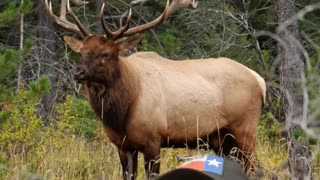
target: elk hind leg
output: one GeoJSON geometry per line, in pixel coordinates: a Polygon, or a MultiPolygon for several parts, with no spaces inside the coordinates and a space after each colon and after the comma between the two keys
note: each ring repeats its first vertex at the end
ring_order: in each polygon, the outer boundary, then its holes
{"type": "Polygon", "coordinates": [[[257,131],[257,124],[256,126],[252,126],[252,124],[250,124],[246,126],[239,126],[232,131],[233,135],[234,135],[236,144],[237,144],[237,148],[235,148],[230,152],[231,158],[235,158],[240,161],[241,164],[245,170],[247,174],[251,175],[255,175],[254,174],[258,166],[258,162],[255,151],[256,151],[257,131]]]}
{"type": "Polygon", "coordinates": [[[211,135],[210,139],[210,143],[211,149],[213,149],[215,151],[216,155],[221,156],[227,157],[230,153],[233,148],[237,146],[234,136],[226,129],[220,129],[212,135],[211,135]]]}

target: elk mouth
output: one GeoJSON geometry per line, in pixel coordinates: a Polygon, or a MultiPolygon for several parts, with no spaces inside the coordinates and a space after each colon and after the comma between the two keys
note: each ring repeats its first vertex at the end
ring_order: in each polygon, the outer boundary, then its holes
{"type": "Polygon", "coordinates": [[[76,82],[81,83],[85,83],[88,79],[86,75],[86,73],[74,73],[73,76],[73,78],[76,82]]]}
{"type": "Polygon", "coordinates": [[[83,75],[75,74],[74,73],[73,78],[77,83],[81,83],[82,84],[87,82],[87,79],[83,73],[83,75]]]}
{"type": "Polygon", "coordinates": [[[86,83],[87,77],[86,69],[81,66],[76,66],[74,69],[73,75],[73,79],[79,83],[84,83],[85,81],[86,83]]]}

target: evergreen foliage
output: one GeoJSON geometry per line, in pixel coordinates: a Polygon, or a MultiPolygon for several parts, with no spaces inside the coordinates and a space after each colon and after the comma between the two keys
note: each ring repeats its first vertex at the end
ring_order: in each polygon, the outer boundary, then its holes
{"type": "MultiPolygon", "coordinates": [[[[18,65],[22,60],[27,58],[31,51],[33,45],[31,39],[26,39],[24,49],[18,51],[18,47],[12,47],[13,42],[3,42],[2,37],[8,37],[8,33],[14,33],[13,30],[14,24],[18,24],[20,19],[19,13],[27,14],[31,12],[33,7],[33,4],[31,0],[25,0],[22,6],[18,4],[14,1],[9,2],[2,7],[0,5],[0,102],[5,102],[13,100],[14,96],[15,96],[16,82],[17,69],[18,65]]],[[[8,38],[9,41],[13,39],[8,38]]]]}

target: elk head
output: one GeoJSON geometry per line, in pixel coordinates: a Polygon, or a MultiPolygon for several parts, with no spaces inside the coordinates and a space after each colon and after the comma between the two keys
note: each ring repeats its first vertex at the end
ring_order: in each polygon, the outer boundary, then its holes
{"type": "MultiPolygon", "coordinates": [[[[69,0],[61,0],[60,17],[58,17],[53,13],[52,8],[51,1],[45,0],[46,9],[55,22],[62,27],[76,33],[81,36],[84,40],[78,40],[72,37],[67,36],[63,37],[65,41],[72,50],[81,54],[81,62],[74,69],[74,79],[80,82],[92,82],[105,83],[112,79],[119,74],[119,54],[131,49],[137,45],[140,39],[138,34],[148,30],[160,24],[176,10],[187,6],[191,4],[193,8],[196,8],[197,3],[191,0],[175,1],[169,6],[169,0],[168,0],[165,8],[162,14],[154,20],[148,23],[135,27],[129,28],[132,12],[131,7],[128,13],[126,24],[115,32],[113,32],[109,29],[104,20],[104,4],[102,5],[100,13],[100,18],[102,26],[105,32],[105,35],[93,35],[89,33],[71,9],[69,0]],[[66,18],[66,11],[69,13],[76,24],[69,22],[66,18]]],[[[86,4],[82,2],[77,4],[86,4]]]]}
{"type": "Polygon", "coordinates": [[[91,82],[108,83],[109,80],[112,80],[119,75],[120,68],[119,65],[119,54],[128,50],[136,46],[136,45],[140,40],[139,36],[134,36],[127,39],[114,40],[107,38],[103,36],[92,35],[87,37],[82,41],[78,40],[68,36],[64,37],[65,42],[69,45],[72,50],[81,54],[81,60],[80,64],[76,65],[74,69],[74,79],[79,82],[91,82]]]}

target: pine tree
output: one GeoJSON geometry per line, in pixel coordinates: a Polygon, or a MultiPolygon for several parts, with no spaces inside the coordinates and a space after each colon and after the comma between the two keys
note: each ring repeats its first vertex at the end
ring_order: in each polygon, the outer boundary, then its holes
{"type": "Polygon", "coordinates": [[[30,51],[32,44],[29,40],[28,42],[27,40],[25,49],[18,49],[17,44],[17,38],[10,38],[13,37],[18,37],[17,35],[19,32],[17,28],[12,28],[19,25],[19,18],[21,17],[16,15],[23,13],[26,14],[31,12],[32,4],[30,0],[25,0],[25,3],[22,5],[12,1],[5,3],[0,6],[0,102],[5,101],[11,101],[15,94],[14,90],[16,86],[16,78],[17,66],[21,60],[27,57],[30,51]]]}

